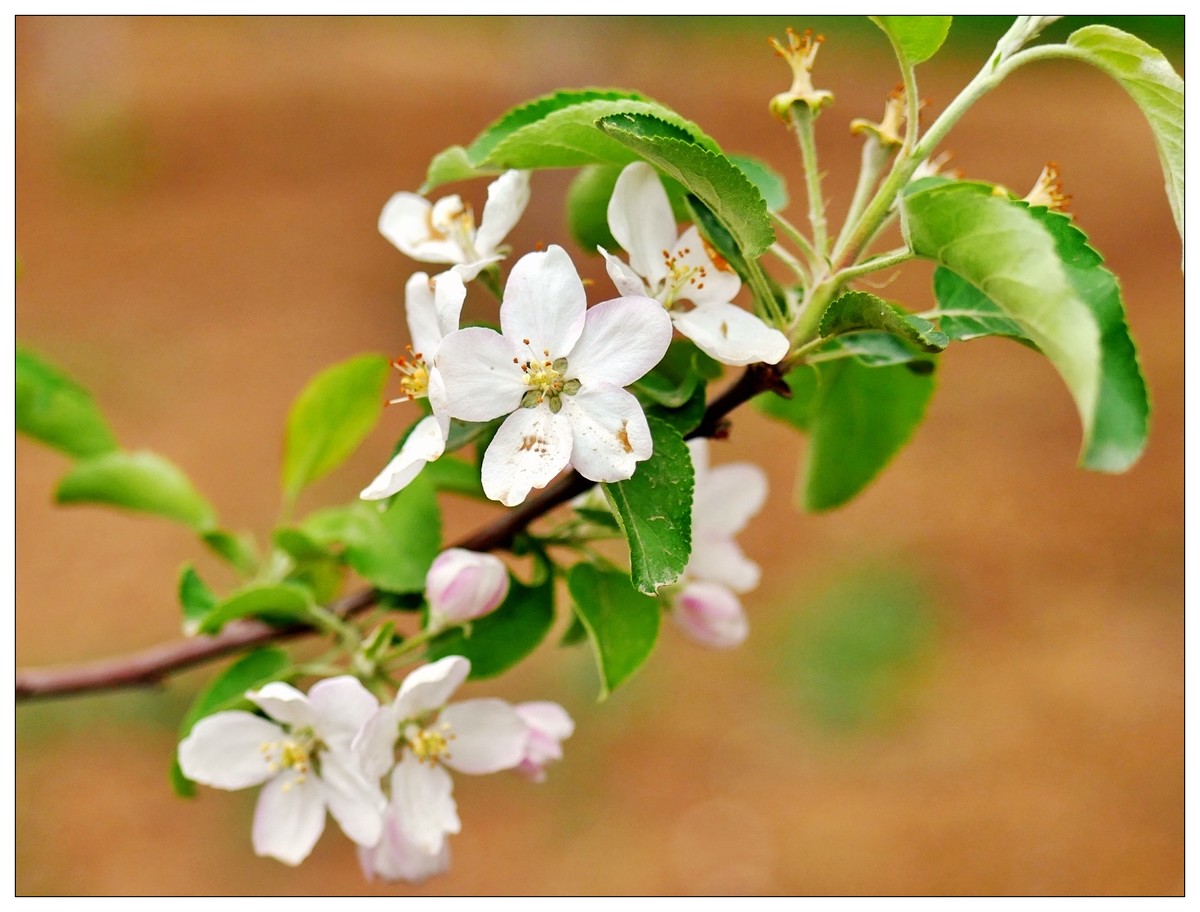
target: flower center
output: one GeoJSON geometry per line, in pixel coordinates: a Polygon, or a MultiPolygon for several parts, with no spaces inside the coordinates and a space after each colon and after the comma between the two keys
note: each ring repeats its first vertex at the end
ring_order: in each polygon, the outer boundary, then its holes
{"type": "Polygon", "coordinates": [[[264,759],[272,773],[282,773],[288,770],[294,771],[295,776],[282,785],[284,792],[303,781],[313,766],[319,746],[318,742],[311,728],[302,728],[288,733],[288,736],[279,741],[265,742],[259,747],[264,759]]]}
{"type": "Polygon", "coordinates": [[[449,744],[455,737],[448,723],[444,722],[438,725],[426,727],[413,723],[406,727],[404,737],[409,747],[421,762],[427,762],[431,765],[450,757],[449,744]]]}
{"type": "Polygon", "coordinates": [[[704,289],[704,282],[708,275],[708,271],[706,265],[687,263],[682,259],[690,255],[692,248],[684,248],[675,255],[666,250],[661,251],[667,273],[655,296],[667,311],[675,308],[680,296],[690,290],[698,291],[704,289]]]}
{"type": "Polygon", "coordinates": [[[393,367],[401,373],[400,385],[404,395],[395,399],[389,400],[388,405],[428,396],[429,368],[421,352],[413,352],[411,345],[406,346],[409,357],[398,357],[391,362],[393,367]]]}
{"type": "Polygon", "coordinates": [[[449,239],[458,245],[467,259],[478,259],[475,249],[476,229],[472,211],[464,205],[460,197],[455,194],[439,200],[431,207],[428,218],[431,239],[440,240],[449,239]]]}
{"type": "MultiPolygon", "coordinates": [[[[513,359],[525,376],[525,382],[530,388],[523,396],[520,405],[524,408],[534,408],[545,401],[553,414],[561,411],[563,395],[574,396],[582,386],[578,379],[568,378],[568,362],[566,358],[552,358],[549,350],[544,350],[542,359],[532,358],[523,362],[518,358],[513,359]]],[[[530,340],[522,340],[526,346],[530,345],[530,340]]]]}

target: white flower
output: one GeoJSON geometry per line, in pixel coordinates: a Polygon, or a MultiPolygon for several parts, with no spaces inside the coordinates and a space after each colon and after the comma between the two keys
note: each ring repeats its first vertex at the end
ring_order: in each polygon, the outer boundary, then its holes
{"type": "Polygon", "coordinates": [[[552,245],[546,252],[524,255],[511,270],[500,311],[501,334],[483,327],[469,327],[447,336],[439,349],[438,366],[445,383],[449,415],[469,421],[485,421],[508,414],[482,459],[482,484],[487,496],[510,507],[523,502],[531,489],[546,486],[568,463],[591,481],[616,481],[631,478],[637,462],[651,457],[653,444],[642,406],[625,388],[659,362],[669,345],[672,327],[663,309],[645,296],[627,296],[587,307],[584,286],[564,249],[552,245]]]}
{"type": "Polygon", "coordinates": [[[516,770],[536,782],[545,780],[545,767],[548,763],[562,759],[561,741],[573,735],[574,722],[564,708],[556,703],[545,701],[519,703],[513,708],[527,724],[529,731],[523,757],[516,770]]]}
{"type": "MultiPolygon", "coordinates": [[[[398,827],[392,834],[401,854],[411,850],[429,862],[443,850],[446,835],[459,832],[460,823],[452,793],[452,780],[446,768],[469,774],[483,774],[513,768],[524,759],[529,728],[510,704],[498,699],[477,699],[446,705],[451,694],[465,679],[471,666],[468,660],[459,656],[449,656],[414,670],[403,682],[393,703],[383,707],[367,722],[353,744],[367,774],[378,779],[391,770],[391,802],[388,814],[398,827]],[[398,742],[401,753],[399,763],[394,759],[398,742]]],[[[382,848],[373,861],[375,871],[385,867],[382,848]]]]}
{"type": "MultiPolygon", "coordinates": [[[[411,763],[395,767],[391,781],[393,798],[389,804],[384,819],[383,835],[374,847],[359,847],[357,856],[366,879],[401,880],[420,882],[449,868],[449,842],[443,838],[438,849],[430,851],[417,844],[407,825],[405,817],[410,808],[406,786],[406,776],[411,763]]],[[[457,816],[448,789],[434,800],[450,801],[448,813],[457,822],[457,816]]]]}
{"type": "Polygon", "coordinates": [[[613,236],[629,254],[628,266],[600,247],[609,275],[622,295],[647,295],[654,298],[669,312],[675,328],[713,358],[728,365],[745,365],[757,362],[777,363],[788,353],[789,341],[779,330],[770,327],[753,314],[731,303],[741,286],[740,278],[711,250],[693,225],[679,237],[667,195],[655,170],[643,161],[628,165],[618,177],[608,208],[608,223],[613,236]],[[694,305],[689,309],[680,304],[686,301],[694,305]]]}
{"type": "Polygon", "coordinates": [[[474,279],[483,268],[504,258],[499,246],[518,221],[529,200],[529,171],[508,171],[490,185],[482,219],[477,230],[473,214],[457,194],[444,197],[432,204],[422,196],[408,192],[395,193],[385,205],[379,219],[379,231],[403,253],[420,262],[452,264],[452,268],[465,282],[474,279]]]}
{"type": "Polygon", "coordinates": [[[431,279],[423,271],[413,275],[406,284],[406,313],[411,339],[408,357],[397,358],[392,364],[402,373],[401,387],[406,395],[392,403],[427,397],[434,412],[415,426],[397,453],[379,474],[360,494],[361,499],[374,500],[389,497],[405,487],[427,464],[443,454],[451,420],[445,409],[444,384],[435,362],[439,346],[446,335],[457,330],[466,293],[462,278],[453,272],[443,273],[431,279]]]}
{"type": "Polygon", "coordinates": [[[719,649],[731,648],[740,645],[747,638],[749,631],[748,621],[739,599],[729,588],[718,583],[695,581],[685,584],[674,597],[671,615],[674,622],[690,637],[703,645],[719,649]]]}
{"type": "Polygon", "coordinates": [[[255,812],[252,835],[255,852],[295,866],[306,858],[324,830],[327,809],[348,837],[360,845],[374,845],[381,837],[386,799],[378,785],[363,774],[351,749],[351,742],[363,724],[377,712],[380,704],[355,677],[342,676],[315,683],[307,696],[286,683],[274,682],[245,695],[275,721],[244,711],[220,712],[200,720],[178,747],[178,759],[183,773],[190,779],[217,788],[235,790],[263,784],[255,812]]]}
{"type": "Polygon", "coordinates": [[[425,591],[430,613],[430,627],[437,629],[449,623],[462,623],[488,614],[501,604],[509,590],[509,575],[506,567],[500,559],[491,554],[475,552],[459,548],[452,548],[444,551],[436,557],[427,573],[425,591]]]}

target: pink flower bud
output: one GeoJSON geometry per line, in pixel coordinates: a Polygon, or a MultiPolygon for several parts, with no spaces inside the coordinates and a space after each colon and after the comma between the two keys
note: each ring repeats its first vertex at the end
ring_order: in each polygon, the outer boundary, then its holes
{"type": "Polygon", "coordinates": [[[562,758],[560,742],[571,736],[575,724],[562,706],[552,702],[527,702],[513,706],[516,712],[528,726],[529,734],[523,759],[516,769],[537,783],[545,779],[545,764],[562,758]]]}
{"type": "Polygon", "coordinates": [[[432,621],[437,626],[468,621],[488,614],[501,604],[509,590],[509,578],[506,566],[494,555],[453,548],[441,553],[432,564],[426,578],[426,595],[432,621]]]}
{"type": "Polygon", "coordinates": [[[723,585],[707,582],[693,582],[686,585],[676,598],[671,615],[674,620],[688,635],[701,644],[714,648],[725,649],[740,645],[748,637],[749,626],[740,602],[735,594],[723,585]]]}

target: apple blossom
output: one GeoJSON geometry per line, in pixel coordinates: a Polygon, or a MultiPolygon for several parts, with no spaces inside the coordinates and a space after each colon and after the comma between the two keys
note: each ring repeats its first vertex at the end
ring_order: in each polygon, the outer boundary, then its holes
{"type": "Polygon", "coordinates": [[[406,282],[406,313],[410,334],[409,356],[396,359],[393,364],[402,374],[401,387],[405,395],[392,403],[427,397],[434,413],[418,422],[395,455],[378,475],[360,494],[361,499],[374,500],[389,497],[408,485],[425,466],[442,455],[449,430],[449,417],[445,410],[444,386],[435,361],[438,349],[444,337],[457,329],[466,292],[462,278],[454,272],[445,272],[431,279],[424,272],[417,272],[406,282]]]}
{"type": "Polygon", "coordinates": [[[251,833],[255,852],[295,866],[307,857],[323,831],[327,809],[350,839],[368,847],[380,840],[387,801],[377,783],[364,775],[350,746],[357,732],[379,709],[378,701],[358,680],[348,675],[318,681],[306,695],[284,682],[274,682],[245,695],[271,718],[243,711],[223,711],[201,719],[178,747],[178,760],[185,777],[212,787],[233,790],[262,784],[251,833]]]}
{"type": "Polygon", "coordinates": [[[545,701],[536,701],[517,704],[513,707],[529,728],[528,738],[523,756],[516,770],[536,782],[545,781],[545,764],[562,759],[561,741],[571,736],[574,731],[574,722],[563,707],[556,703],[545,701]]]}
{"type": "Polygon", "coordinates": [[[438,364],[445,385],[450,416],[470,421],[486,421],[508,414],[489,446],[480,467],[485,494],[509,507],[523,502],[531,489],[545,486],[568,464],[593,481],[616,481],[631,478],[637,462],[650,458],[654,446],[642,407],[624,387],[637,380],[661,360],[670,342],[671,324],[662,308],[643,295],[630,295],[587,307],[584,287],[567,253],[558,246],[522,257],[511,270],[500,309],[501,332],[473,326],[447,336],[439,349],[438,364]]]}
{"type": "Polygon", "coordinates": [[[448,623],[461,623],[488,614],[501,604],[508,592],[509,586],[508,570],[503,562],[492,554],[475,552],[459,548],[445,550],[434,560],[426,576],[425,594],[429,607],[430,627],[436,629],[448,623]]]}
{"type": "Polygon", "coordinates": [[[396,247],[411,258],[423,262],[450,264],[452,269],[466,281],[474,279],[483,268],[504,258],[499,245],[520,219],[529,199],[529,171],[507,171],[490,185],[482,219],[477,229],[472,212],[456,194],[444,197],[433,204],[418,194],[403,192],[395,193],[384,206],[379,219],[379,231],[396,247]]]}
{"type": "Polygon", "coordinates": [[[693,225],[679,236],[667,194],[654,168],[641,161],[626,166],[618,177],[608,207],[608,224],[613,236],[629,254],[629,265],[600,248],[610,277],[622,295],[647,295],[657,300],[669,313],[675,328],[710,356],[723,363],[737,366],[760,362],[776,364],[787,354],[789,343],[785,335],[731,301],[741,288],[741,280],[701,237],[693,225]]]}

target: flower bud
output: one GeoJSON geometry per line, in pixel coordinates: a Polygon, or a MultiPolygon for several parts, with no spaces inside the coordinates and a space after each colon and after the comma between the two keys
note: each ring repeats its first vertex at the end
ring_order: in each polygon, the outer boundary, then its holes
{"type": "Polygon", "coordinates": [[[560,742],[571,736],[575,724],[562,706],[552,702],[528,702],[515,705],[514,709],[528,727],[529,733],[524,756],[516,769],[537,783],[545,779],[545,764],[562,758],[560,742]]]}
{"type": "Polygon", "coordinates": [[[503,562],[493,555],[452,548],[441,553],[434,561],[426,577],[426,597],[429,605],[431,625],[439,627],[451,623],[460,623],[484,616],[499,606],[507,594],[509,586],[508,572],[503,562]]]}
{"type": "Polygon", "coordinates": [[[676,596],[671,615],[678,626],[693,639],[703,645],[718,649],[728,649],[739,645],[748,637],[749,627],[741,603],[735,594],[725,586],[709,582],[690,582],[676,596]]]}

